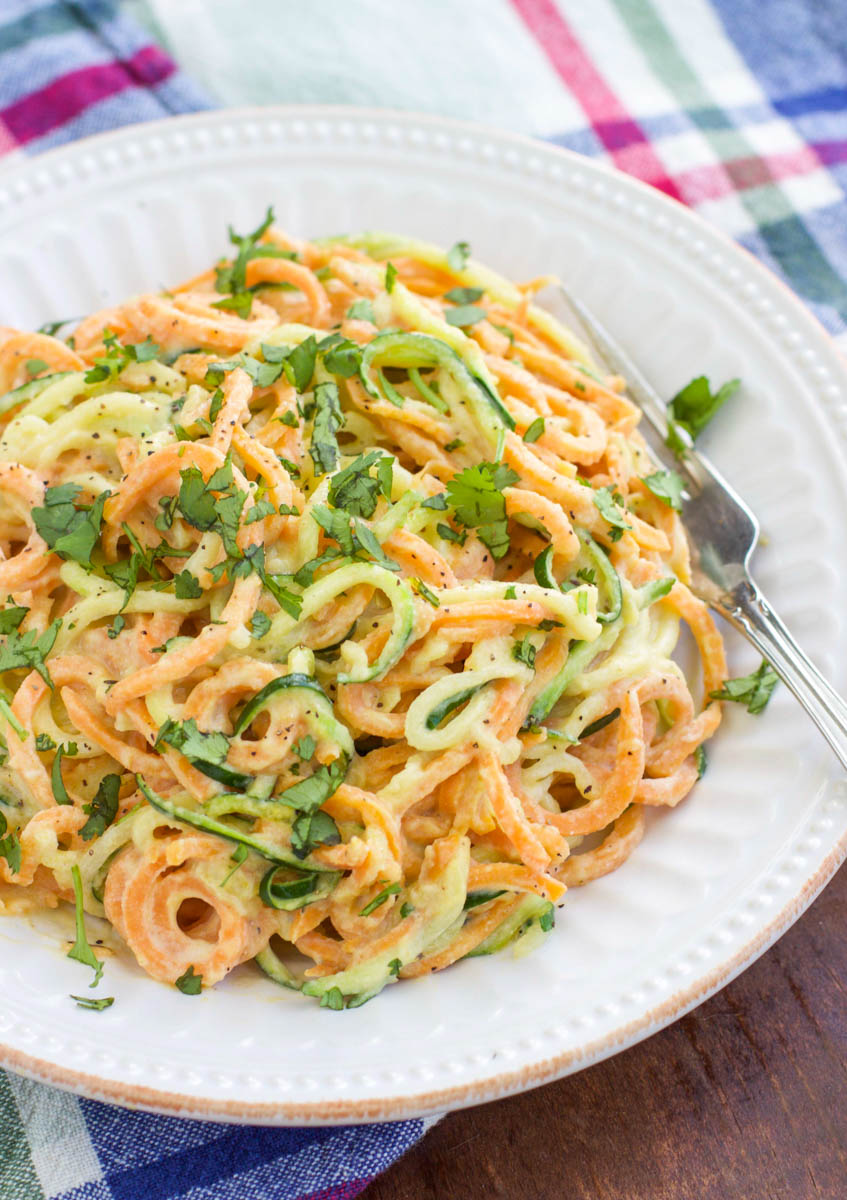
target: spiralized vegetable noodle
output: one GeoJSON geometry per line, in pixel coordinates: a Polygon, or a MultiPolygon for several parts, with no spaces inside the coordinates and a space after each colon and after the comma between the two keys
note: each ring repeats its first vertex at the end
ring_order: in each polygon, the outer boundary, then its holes
{"type": "Polygon", "coordinates": [[[620,866],[641,840],[647,806],[675,806],[695,785],[721,706],[709,697],[727,675],[722,643],[706,607],[690,593],[688,549],[669,476],[652,463],[622,380],[602,374],[576,339],[532,300],[546,279],[516,286],[470,259],[463,243],[449,250],[381,233],[304,243],[274,230],[269,218],[250,235],[231,234],[233,256],[172,291],[146,294],[82,320],[71,338],[0,330],[0,726],[5,746],[0,782],[2,904],[10,911],[76,902],[79,938],[71,955],[96,966],[82,914],[106,918],[150,977],[195,993],[250,959],[274,979],[336,1009],[362,1003],[389,985],[510,945],[525,952],[547,933],[566,892],[620,866]],[[703,664],[696,698],[673,656],[682,622],[691,629],[703,664]]]}

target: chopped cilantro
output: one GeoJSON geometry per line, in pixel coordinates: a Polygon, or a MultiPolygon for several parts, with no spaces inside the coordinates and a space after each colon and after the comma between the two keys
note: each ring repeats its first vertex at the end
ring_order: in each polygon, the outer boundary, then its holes
{"type": "Polygon", "coordinates": [[[201,974],[195,974],[194,966],[190,965],[187,970],[175,981],[175,985],[183,994],[190,995],[196,995],[200,994],[202,990],[203,978],[201,974]]]}
{"type": "Polygon", "coordinates": [[[202,589],[197,579],[189,570],[184,570],[174,577],[174,588],[176,599],[196,599],[202,596],[202,589]]]}
{"type": "Polygon", "coordinates": [[[11,874],[19,874],[22,858],[20,839],[15,833],[7,833],[7,821],[5,815],[0,811],[0,836],[0,857],[7,861],[11,874]]]}
{"type": "Polygon", "coordinates": [[[264,637],[271,627],[271,621],[267,614],[258,609],[254,614],[250,622],[250,627],[251,635],[257,639],[264,637]]]}
{"type": "Polygon", "coordinates": [[[404,902],[401,906],[399,911],[401,919],[404,919],[414,911],[414,906],[408,902],[404,902]]]}
{"type": "Polygon", "coordinates": [[[0,672],[22,668],[35,669],[48,685],[52,688],[52,683],[45,661],[54,643],[61,625],[61,618],[57,618],[51,624],[39,637],[34,629],[22,634],[15,630],[9,633],[0,649],[0,672]]]}
{"type": "Polygon", "coordinates": [[[466,533],[459,533],[450,526],[444,523],[438,523],[436,526],[436,531],[443,539],[460,545],[464,545],[467,535],[466,533]]]}
{"type": "Polygon", "coordinates": [[[11,606],[0,610],[0,634],[8,634],[18,629],[24,618],[29,611],[27,607],[12,604],[11,606]]]}
{"type": "Polygon", "coordinates": [[[526,634],[522,639],[514,643],[512,649],[512,658],[533,670],[535,667],[536,649],[532,642],[529,634],[526,634]]]}
{"type": "Polygon", "coordinates": [[[316,474],[325,474],[335,469],[338,463],[339,453],[337,434],[345,422],[341,409],[337,384],[331,383],[320,383],[315,390],[315,413],[309,451],[313,461],[316,474]]]}
{"type": "Polygon", "coordinates": [[[704,776],[707,766],[707,753],[704,745],[700,745],[696,749],[694,753],[695,764],[697,769],[697,776],[698,780],[704,776]]]}
{"type": "Polygon", "coordinates": [[[469,327],[487,317],[485,310],[474,305],[463,305],[448,309],[444,313],[445,320],[451,325],[459,327],[469,327]]]}
{"type": "Polygon", "coordinates": [[[451,479],[447,486],[447,497],[459,524],[477,529],[479,537],[490,550],[495,559],[502,558],[508,550],[509,546],[504,490],[518,481],[518,476],[508,465],[483,462],[475,466],[466,468],[451,479]]]}
{"type": "Polygon", "coordinates": [[[458,273],[464,270],[471,253],[471,249],[469,243],[462,241],[458,241],[451,247],[446,256],[448,265],[451,270],[458,273]]]}
{"type": "Polygon", "coordinates": [[[63,757],[67,751],[64,745],[60,745],[57,749],[51,769],[51,786],[55,801],[59,805],[68,805],[72,803],[64,784],[61,766],[63,757]]]}
{"type": "Polygon", "coordinates": [[[347,311],[346,315],[347,319],[367,321],[376,325],[376,319],[371,301],[365,298],[362,298],[355,301],[347,311]]]}
{"type": "Polygon", "coordinates": [[[608,532],[610,539],[614,542],[619,540],[625,530],[632,529],[625,519],[624,513],[619,505],[619,500],[622,504],[621,496],[611,488],[607,486],[593,491],[593,501],[599,512],[609,524],[610,528],[608,532]]]}
{"type": "Polygon", "coordinates": [[[221,388],[217,388],[210,399],[209,416],[209,421],[214,424],[218,416],[223,405],[224,398],[224,394],[221,388]]]}
{"type": "Polygon", "coordinates": [[[332,476],[329,485],[328,499],[330,504],[353,515],[368,518],[374,514],[380,493],[390,499],[394,459],[383,455],[380,451],[371,451],[362,455],[332,476]],[[377,474],[374,478],[369,472],[377,464],[377,474]]]}
{"type": "Polygon", "coordinates": [[[747,676],[726,680],[721,688],[709,694],[712,699],[737,702],[746,705],[748,712],[754,715],[761,713],[767,705],[779,679],[777,674],[766,660],[763,660],[757,670],[747,676]]]}
{"type": "Polygon", "coordinates": [[[545,431],[545,421],[544,417],[539,416],[529,425],[523,436],[524,443],[533,443],[537,441],[545,431]]]}
{"type": "Polygon", "coordinates": [[[685,486],[685,481],[677,472],[669,470],[659,470],[645,477],[641,480],[651,492],[668,506],[678,511],[682,511],[682,493],[685,486]]]}
{"type": "Polygon", "coordinates": [[[108,639],[116,639],[125,627],[125,619],[123,615],[119,613],[114,619],[107,632],[108,639]]]}
{"type": "Polygon", "coordinates": [[[324,354],[324,365],[329,373],[348,379],[357,374],[361,366],[362,350],[356,343],[348,339],[343,339],[327,348],[324,354]]]}
{"type": "Polygon", "coordinates": [[[71,994],[70,998],[74,1000],[79,1007],[90,1010],[98,1011],[102,1011],[110,1007],[114,1002],[114,997],[103,997],[99,998],[79,996],[71,994]]]}
{"type": "Polygon", "coordinates": [[[421,507],[439,511],[446,511],[448,506],[446,492],[440,492],[422,501],[421,507]]]}
{"type": "Polygon", "coordinates": [[[45,492],[44,505],[33,508],[32,515],[37,531],[50,549],[64,559],[77,562],[87,569],[91,569],[91,553],[99,538],[104,506],[110,492],[103,492],[91,506],[76,507],[74,503],[81,490],[76,484],[64,484],[57,487],[48,487],[45,492]]]}
{"type": "Polygon", "coordinates": [[[38,733],[35,739],[36,750],[40,752],[44,752],[56,749],[56,743],[48,734],[38,733]]]}
{"type": "Polygon", "coordinates": [[[389,294],[393,292],[397,274],[396,267],[389,261],[386,266],[385,275],[385,289],[389,294]]]}
{"type": "Polygon", "coordinates": [[[298,858],[305,858],[308,853],[318,845],[338,845],[341,841],[341,836],[335,821],[326,813],[320,810],[313,813],[303,813],[294,820],[291,830],[291,845],[294,855],[298,858]]]}
{"type": "Polygon", "coordinates": [[[390,961],[388,965],[389,974],[395,976],[399,976],[399,973],[402,968],[402,962],[398,957],[390,961]]]}
{"type": "Polygon", "coordinates": [[[693,441],[715,415],[720,408],[739,388],[740,380],[736,378],[726,382],[713,394],[707,376],[699,376],[692,380],[673,397],[668,406],[669,414],[667,444],[678,456],[684,454],[686,447],[679,435],[679,429],[685,430],[693,441]]]}
{"type": "Polygon", "coordinates": [[[193,762],[209,763],[216,766],[223,764],[228,754],[229,742],[225,734],[218,731],[207,732],[199,729],[194,717],[183,723],[169,718],[160,728],[155,743],[155,748],[164,742],[177,750],[193,762]]]}
{"type": "Polygon", "coordinates": [[[399,893],[401,889],[401,884],[397,882],[388,885],[379,892],[360,912],[359,916],[368,916],[388,900],[391,895],[399,893]]]}
{"type": "Polygon", "coordinates": [[[286,410],[281,416],[277,418],[284,426],[291,428],[297,428],[299,425],[299,421],[296,413],[292,410],[286,410]]]}
{"type": "Polygon", "coordinates": [[[84,898],[82,881],[78,865],[74,864],[71,868],[71,873],[75,897],[76,939],[74,944],[67,956],[94,969],[95,975],[90,987],[95,987],[99,982],[103,972],[103,963],[94,955],[86,936],[84,917],[84,898]]]}
{"type": "Polygon", "coordinates": [[[482,288],[474,287],[456,287],[445,293],[445,299],[456,305],[464,305],[473,304],[483,296],[484,292],[482,288]]]}
{"type": "Polygon", "coordinates": [[[311,734],[306,734],[292,745],[292,750],[301,760],[308,761],[313,757],[316,747],[316,742],[314,738],[311,734]]]}
{"type": "Polygon", "coordinates": [[[90,815],[79,831],[84,842],[103,835],[106,828],[111,825],[117,815],[121,777],[116,774],[107,774],[102,778],[96,794],[90,804],[83,805],[83,811],[90,815]]]}

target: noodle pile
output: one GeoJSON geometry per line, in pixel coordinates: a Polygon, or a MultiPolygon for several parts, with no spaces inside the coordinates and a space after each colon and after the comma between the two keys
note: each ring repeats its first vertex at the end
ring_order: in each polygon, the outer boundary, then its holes
{"type": "Polygon", "coordinates": [[[449,251],[385,234],[302,243],[273,229],[269,217],[252,235],[232,235],[232,257],[170,292],[145,295],[82,320],[71,338],[0,330],[0,727],[5,747],[0,783],[2,901],[9,912],[76,902],[79,934],[72,955],[102,970],[86,939],[82,913],[107,918],[149,976],[195,993],[252,958],[274,979],[336,1008],[358,1005],[390,984],[513,944],[527,951],[549,930],[564,893],[618,867],[641,840],[646,806],[675,806],[696,783],[721,705],[708,697],[727,674],[721,640],[705,607],[690,593],[688,552],[672,476],[651,462],[621,379],[599,375],[582,346],[531,298],[545,279],[518,287],[471,261],[462,242],[449,251]],[[690,627],[702,658],[702,705],[673,658],[681,621],[690,627]]]}

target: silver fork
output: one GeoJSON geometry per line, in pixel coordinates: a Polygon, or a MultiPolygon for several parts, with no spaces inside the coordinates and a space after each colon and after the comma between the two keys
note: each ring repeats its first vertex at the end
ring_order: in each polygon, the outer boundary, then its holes
{"type": "Polygon", "coordinates": [[[668,419],[667,406],[631,359],[581,301],[560,284],[561,296],[575,315],[604,365],[626,378],[628,392],[642,410],[657,437],[651,439],[651,448],[662,464],[679,472],[686,482],[682,514],[692,551],[693,577],[692,590],[745,636],[772,666],[816,724],[847,770],[847,705],[800,648],[751,577],[748,566],[761,532],[756,516],[702,453],[695,449],[685,430],[678,430],[687,450],[680,460],[665,446],[668,419]]]}

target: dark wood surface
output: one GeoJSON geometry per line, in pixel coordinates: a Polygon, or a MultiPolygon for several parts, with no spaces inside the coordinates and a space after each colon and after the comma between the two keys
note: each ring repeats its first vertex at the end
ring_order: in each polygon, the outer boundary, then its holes
{"type": "Polygon", "coordinates": [[[578,1074],[519,1096],[448,1115],[406,1156],[362,1193],[362,1200],[722,1200],[847,1200],[847,868],[843,869],[797,924],[775,946],[737,979],[689,1015],[639,1045],[578,1074]]]}

